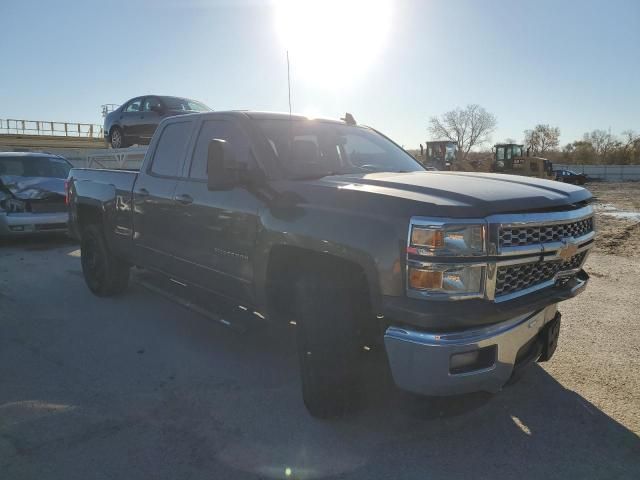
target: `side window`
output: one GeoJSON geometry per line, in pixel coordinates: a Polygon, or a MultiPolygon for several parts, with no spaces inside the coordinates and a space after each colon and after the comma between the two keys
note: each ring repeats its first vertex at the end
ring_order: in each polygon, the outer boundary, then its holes
{"type": "Polygon", "coordinates": [[[145,112],[152,111],[157,111],[161,109],[161,103],[158,97],[147,97],[144,102],[143,109],[145,112]]]}
{"type": "Polygon", "coordinates": [[[182,165],[190,135],[192,123],[191,121],[169,123],[163,130],[155,150],[154,156],[152,161],[151,170],[153,174],[164,176],[174,177],[178,176],[182,165]]]}
{"type": "Polygon", "coordinates": [[[135,99],[129,103],[125,109],[125,112],[137,112],[141,111],[141,99],[137,98],[139,99],[135,99]]]}
{"type": "Polygon", "coordinates": [[[227,120],[206,120],[202,125],[197,140],[189,173],[189,177],[195,179],[207,179],[207,166],[208,146],[210,141],[214,139],[222,139],[226,141],[239,162],[252,163],[248,141],[242,131],[227,120]]]}

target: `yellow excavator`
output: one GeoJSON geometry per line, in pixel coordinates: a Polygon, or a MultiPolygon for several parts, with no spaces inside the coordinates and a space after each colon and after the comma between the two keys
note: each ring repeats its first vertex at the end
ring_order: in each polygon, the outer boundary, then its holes
{"type": "Polygon", "coordinates": [[[529,148],[524,156],[524,145],[518,144],[496,144],[494,147],[494,157],[493,170],[496,172],[528,176],[546,179],[554,179],[553,165],[550,160],[539,157],[529,156],[529,148]]]}

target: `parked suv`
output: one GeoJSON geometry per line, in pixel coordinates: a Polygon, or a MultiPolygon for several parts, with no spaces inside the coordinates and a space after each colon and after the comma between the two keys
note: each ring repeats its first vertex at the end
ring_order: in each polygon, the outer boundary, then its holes
{"type": "Polygon", "coordinates": [[[556,349],[560,327],[559,302],[574,297],[586,287],[588,276],[582,268],[595,239],[591,194],[583,188],[531,177],[461,172],[427,172],[414,158],[378,131],[346,121],[311,119],[292,115],[251,112],[217,112],[164,119],[153,138],[140,172],[72,169],[69,179],[70,222],[81,241],[82,268],[88,288],[99,297],[121,293],[127,286],[131,264],[160,272],[187,289],[206,289],[233,300],[242,311],[253,312],[266,322],[283,321],[296,326],[303,398],[309,412],[319,417],[340,415],[357,405],[364,356],[375,350],[385,353],[395,382],[400,388],[427,395],[447,395],[476,391],[498,392],[515,372],[531,362],[549,360],[556,349]]]}
{"type": "Polygon", "coordinates": [[[190,113],[212,111],[209,107],[198,101],[178,97],[149,95],[131,99],[113,111],[107,114],[104,121],[104,131],[105,139],[112,148],[123,148],[135,144],[147,145],[152,137],[160,121],[167,117],[190,113]]]}

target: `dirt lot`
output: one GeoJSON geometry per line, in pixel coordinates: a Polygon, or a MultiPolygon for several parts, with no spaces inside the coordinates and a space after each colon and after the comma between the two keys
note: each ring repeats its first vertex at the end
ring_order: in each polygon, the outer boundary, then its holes
{"type": "Polygon", "coordinates": [[[639,212],[640,184],[589,184],[598,199],[599,245],[587,262],[592,281],[586,293],[561,305],[563,315],[560,347],[551,362],[532,366],[521,380],[495,396],[472,395],[442,400],[416,398],[397,392],[382,375],[370,380],[367,407],[359,414],[341,421],[321,422],[310,418],[301,404],[292,328],[259,330],[240,335],[134,284],[122,298],[98,299],[88,292],[81,276],[77,245],[57,239],[14,242],[0,247],[0,479],[93,479],[380,478],[451,479],[459,478],[640,479],[640,298],[638,294],[640,230],[632,215],[610,216],[611,212],[639,212]]]}
{"type": "Polygon", "coordinates": [[[638,257],[640,242],[640,182],[628,183],[594,183],[587,185],[596,198],[595,206],[598,213],[597,220],[597,226],[599,233],[599,240],[596,246],[596,252],[604,254],[619,255],[631,257],[638,257]]]}

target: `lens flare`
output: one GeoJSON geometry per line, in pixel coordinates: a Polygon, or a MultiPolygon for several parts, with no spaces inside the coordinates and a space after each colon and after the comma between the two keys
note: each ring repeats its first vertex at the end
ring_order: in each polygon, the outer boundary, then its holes
{"type": "Polygon", "coordinates": [[[380,54],[386,45],[391,23],[392,5],[391,0],[276,0],[275,5],[275,19],[277,31],[290,56],[292,74],[308,83],[324,86],[344,85],[353,81],[363,75],[380,54]]]}

